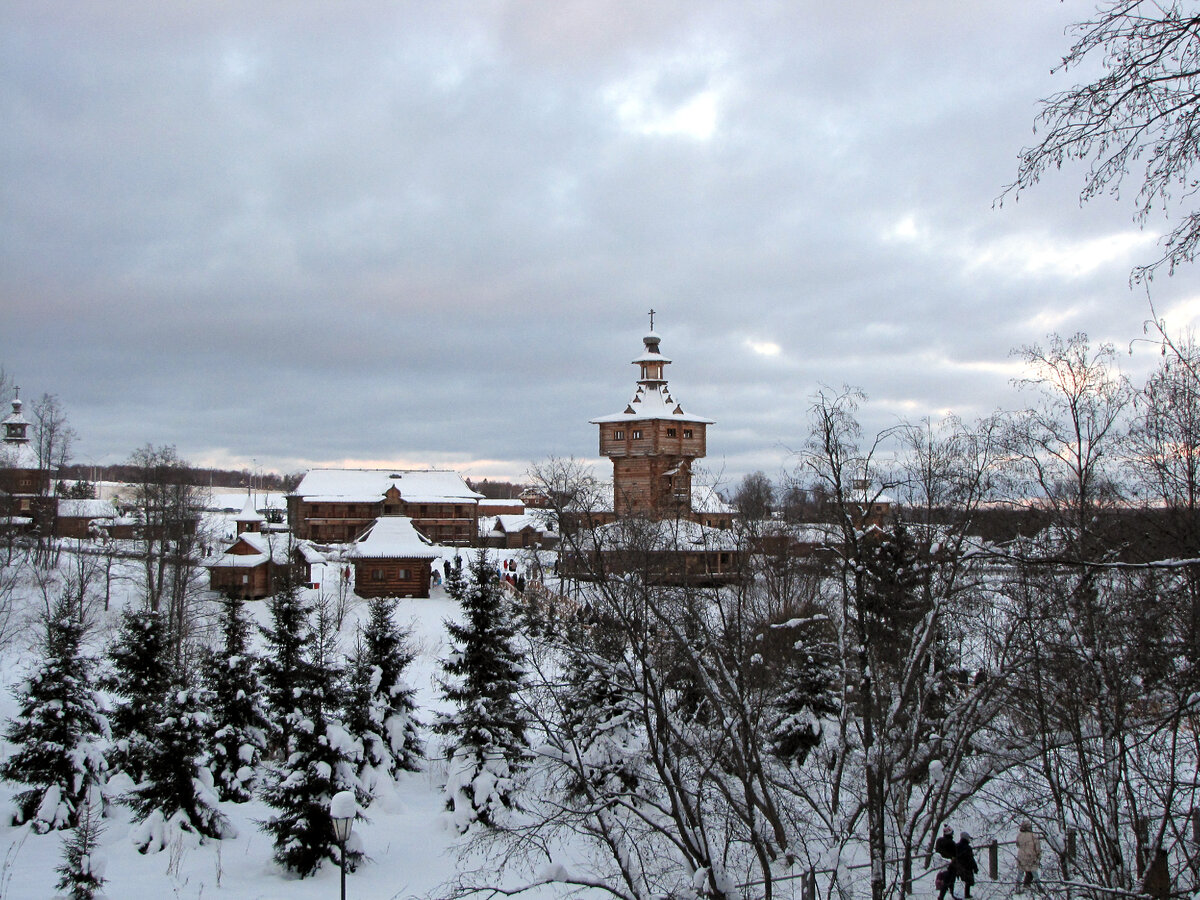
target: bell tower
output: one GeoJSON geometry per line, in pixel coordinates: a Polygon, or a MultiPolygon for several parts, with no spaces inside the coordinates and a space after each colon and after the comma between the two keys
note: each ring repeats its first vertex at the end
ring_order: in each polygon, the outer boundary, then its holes
{"type": "Polygon", "coordinates": [[[4,419],[2,423],[4,427],[3,441],[8,444],[27,445],[31,442],[27,432],[30,422],[22,413],[23,402],[19,396],[20,387],[17,387],[12,402],[12,413],[4,419]]]}
{"type": "Polygon", "coordinates": [[[656,518],[690,517],[692,512],[692,463],[706,453],[706,428],[713,420],[686,413],[669,391],[664,368],[671,363],[660,351],[661,338],[653,329],[654,311],[651,311],[651,330],[643,339],[643,351],[632,362],[639,371],[634,397],[622,412],[589,420],[599,426],[599,452],[613,461],[614,511],[617,516],[641,515],[656,518]]]}

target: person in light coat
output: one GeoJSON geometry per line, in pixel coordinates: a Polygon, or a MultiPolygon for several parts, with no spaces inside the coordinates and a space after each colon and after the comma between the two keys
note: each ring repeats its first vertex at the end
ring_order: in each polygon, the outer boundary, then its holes
{"type": "Polygon", "coordinates": [[[1040,866],[1041,852],[1040,842],[1029,821],[1023,821],[1020,825],[1016,840],[1017,850],[1018,885],[1016,889],[1017,893],[1021,893],[1034,882],[1037,870],[1040,866]]]}

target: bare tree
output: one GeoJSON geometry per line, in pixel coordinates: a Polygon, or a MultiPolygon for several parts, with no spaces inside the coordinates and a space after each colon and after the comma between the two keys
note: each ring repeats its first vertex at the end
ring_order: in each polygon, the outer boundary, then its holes
{"type": "Polygon", "coordinates": [[[744,522],[767,519],[771,515],[775,502],[775,490],[769,478],[761,471],[756,471],[744,476],[732,498],[733,505],[744,522]]]}
{"type": "Polygon", "coordinates": [[[1134,270],[1135,279],[1147,279],[1164,264],[1171,273],[1177,265],[1194,260],[1200,241],[1200,212],[1186,208],[1200,183],[1195,174],[1200,148],[1194,136],[1200,128],[1200,14],[1185,0],[1104,0],[1092,16],[1072,28],[1075,40],[1055,72],[1096,71],[1095,77],[1043,100],[1037,122],[1042,136],[1037,144],[1020,150],[1017,180],[1004,191],[1015,195],[1037,183],[1045,173],[1075,159],[1089,164],[1080,198],[1085,201],[1105,193],[1117,195],[1126,177],[1139,168],[1134,218],[1143,223],[1157,210],[1182,216],[1164,239],[1161,258],[1134,270]]]}
{"type": "Polygon", "coordinates": [[[988,498],[1001,454],[994,421],[969,431],[952,419],[941,428],[903,425],[865,440],[855,416],[862,393],[848,389],[839,394],[818,393],[811,410],[811,435],[799,457],[808,479],[822,486],[829,499],[828,575],[823,585],[824,603],[836,629],[841,718],[836,745],[825,747],[828,771],[821,791],[806,792],[819,798],[828,831],[859,836],[864,825],[872,898],[880,900],[894,890],[903,898],[914,891],[913,861],[946,818],[994,775],[994,761],[986,751],[996,735],[992,728],[1003,702],[1012,649],[1011,632],[990,612],[968,537],[974,514],[988,498]],[[864,514],[885,489],[905,489],[918,504],[916,521],[907,522],[902,508],[883,526],[866,523],[864,514]],[[878,463],[884,446],[896,439],[908,447],[890,473],[878,463]],[[990,677],[965,681],[957,676],[981,671],[990,677]],[[929,522],[929,510],[940,506],[943,521],[929,522]]]}
{"type": "Polygon", "coordinates": [[[160,612],[166,607],[165,618],[176,663],[182,660],[185,644],[197,613],[195,601],[200,591],[201,570],[199,565],[203,536],[201,513],[205,505],[206,489],[191,483],[189,467],[172,446],[155,447],[149,444],[133,452],[128,463],[135,470],[137,479],[131,486],[139,524],[144,597],[149,610],[160,612]]]}
{"type": "Polygon", "coordinates": [[[33,423],[33,443],[38,457],[39,467],[47,470],[58,469],[67,464],[70,459],[72,446],[77,436],[76,432],[69,424],[66,413],[57,395],[45,393],[32,407],[33,423]]]}
{"type": "Polygon", "coordinates": [[[1195,653],[1185,645],[1189,635],[1186,567],[1133,563],[1115,527],[1128,517],[1118,467],[1127,446],[1135,448],[1136,468],[1171,502],[1187,502],[1187,424],[1191,419],[1187,381],[1177,367],[1157,374],[1141,400],[1147,405],[1128,445],[1122,432],[1134,395],[1115,369],[1111,346],[1093,351],[1083,334],[1066,341],[1053,336],[1048,348],[1026,348],[1021,352],[1033,373],[1019,384],[1034,391],[1035,403],[1014,419],[1008,443],[1025,480],[1022,495],[1048,516],[1051,527],[1021,548],[1015,574],[1003,587],[1021,624],[1020,637],[1024,658],[1013,699],[1014,725],[1035,738],[1037,751],[1014,770],[1013,793],[1025,812],[1039,819],[1066,859],[1061,836],[1074,830],[1078,840],[1074,860],[1064,862],[1064,873],[1111,891],[1136,890],[1144,862],[1179,813],[1179,783],[1156,770],[1156,760],[1179,755],[1181,717],[1195,713],[1196,700],[1180,678],[1195,653]],[[1152,818],[1161,824],[1154,838],[1143,825],[1152,818]]]}
{"type": "Polygon", "coordinates": [[[1047,346],[1029,345],[1016,352],[1030,370],[1030,375],[1016,381],[1017,387],[1033,391],[1034,403],[1013,418],[1007,443],[1024,483],[1021,489],[1027,500],[1034,499],[1050,513],[1066,544],[1063,550],[1081,560],[1101,550],[1098,511],[1112,508],[1122,498],[1118,470],[1121,432],[1133,395],[1128,383],[1116,369],[1114,348],[1107,343],[1093,349],[1086,334],[1078,333],[1066,340],[1050,334],[1047,346]]]}

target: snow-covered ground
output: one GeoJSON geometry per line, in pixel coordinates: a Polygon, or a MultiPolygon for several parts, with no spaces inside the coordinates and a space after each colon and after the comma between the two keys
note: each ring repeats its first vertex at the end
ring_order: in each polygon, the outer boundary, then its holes
{"type": "MultiPolygon", "coordinates": [[[[221,804],[238,831],[238,837],[198,844],[177,845],[157,854],[141,856],[130,841],[131,811],[113,804],[101,841],[106,863],[105,895],[111,898],[200,898],[296,898],[337,898],[339,871],[328,863],[315,876],[302,880],[289,876],[272,861],[271,838],[254,824],[272,813],[263,803],[221,804]]],[[[457,836],[444,825],[441,788],[445,770],[435,759],[421,772],[404,776],[393,793],[379,798],[366,812],[369,822],[354,825],[369,861],[347,876],[347,896],[354,898],[402,898],[435,894],[456,871],[457,836]]],[[[42,835],[9,824],[8,804],[15,786],[0,784],[0,900],[55,897],[56,867],[61,864],[64,832],[42,835]]],[[[458,611],[439,586],[434,588],[432,598],[399,600],[397,621],[411,625],[418,657],[407,673],[426,724],[440,705],[435,679],[445,644],[443,621],[458,611]]],[[[20,595],[18,613],[29,620],[14,644],[0,654],[0,721],[14,716],[17,706],[11,689],[32,666],[36,614],[43,601],[40,590],[32,583],[20,595]]],[[[114,601],[108,613],[100,610],[89,641],[92,655],[100,654],[124,604],[136,596],[136,583],[123,577],[115,582],[114,601]]],[[[350,650],[358,616],[366,610],[361,601],[343,626],[343,650],[350,650]]],[[[266,603],[250,603],[250,608],[260,621],[267,621],[266,603]]],[[[425,735],[431,758],[440,754],[437,736],[425,735]]],[[[63,553],[62,567],[69,566],[69,554],[63,553]]]]}

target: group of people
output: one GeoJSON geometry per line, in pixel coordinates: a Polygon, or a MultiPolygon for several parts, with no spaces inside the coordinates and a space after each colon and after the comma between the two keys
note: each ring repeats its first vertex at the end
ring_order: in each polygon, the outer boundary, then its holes
{"type": "Polygon", "coordinates": [[[934,844],[934,851],[942,857],[949,860],[949,864],[939,871],[935,881],[938,892],[938,900],[944,900],[947,891],[953,897],[957,897],[954,891],[955,882],[960,880],[964,887],[964,900],[969,900],[978,867],[971,844],[971,835],[964,831],[960,833],[959,841],[955,842],[953,830],[948,824],[934,844]]]}
{"type": "MultiPolygon", "coordinates": [[[[963,900],[969,900],[976,873],[979,869],[971,843],[971,835],[964,831],[960,833],[959,839],[955,842],[953,830],[948,824],[934,844],[934,851],[949,862],[937,873],[936,882],[939,900],[944,900],[947,891],[956,899],[954,888],[957,881],[963,883],[963,900]]],[[[1020,824],[1016,841],[1018,878],[1016,893],[1020,894],[1034,882],[1036,872],[1040,865],[1041,853],[1040,842],[1029,821],[1025,821],[1020,824]]]]}

